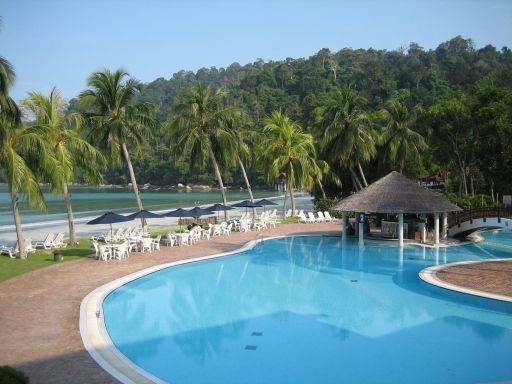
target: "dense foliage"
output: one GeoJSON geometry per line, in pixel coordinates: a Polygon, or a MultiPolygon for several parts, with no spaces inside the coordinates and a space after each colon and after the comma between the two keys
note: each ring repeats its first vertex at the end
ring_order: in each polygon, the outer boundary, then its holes
{"type": "MultiPolygon", "coordinates": [[[[322,137],[323,132],[318,122],[321,109],[337,98],[341,89],[349,88],[358,94],[357,107],[370,118],[372,128],[387,142],[378,142],[378,153],[368,161],[356,161],[354,171],[359,174],[358,165],[362,166],[369,183],[392,169],[402,169],[411,177],[445,168],[452,175],[451,186],[455,192],[492,191],[506,193],[512,191],[512,181],[509,174],[512,167],[512,51],[507,48],[497,49],[490,45],[475,50],[471,40],[456,37],[432,50],[426,50],[413,43],[407,48],[392,51],[368,49],[343,49],[334,53],[325,48],[308,58],[265,62],[261,60],[243,66],[235,63],[226,68],[202,68],[196,72],[182,71],[176,73],[168,80],[160,78],[146,85],[138,96],[138,101],[155,104],[157,118],[162,122],[171,117],[171,107],[179,95],[199,82],[214,89],[222,88],[227,92],[226,103],[239,105],[246,110],[257,128],[262,126],[264,117],[276,110],[282,111],[316,137],[322,137]],[[405,131],[389,120],[394,110],[396,117],[406,119],[410,125],[405,131]],[[396,136],[385,135],[395,128],[396,136]],[[406,143],[400,140],[408,137],[411,141],[406,143]],[[416,133],[425,139],[426,147],[416,133]]],[[[156,141],[134,161],[134,166],[140,182],[166,185],[179,183],[213,183],[214,176],[210,169],[190,173],[186,162],[172,163],[167,132],[155,132],[156,141]]],[[[234,167],[223,170],[223,177],[228,184],[243,185],[239,171],[234,167]]],[[[127,183],[127,175],[120,169],[110,171],[106,178],[112,183],[127,183]]],[[[354,187],[349,170],[339,168],[338,172],[344,181],[343,188],[348,191],[354,187]]],[[[248,167],[248,173],[254,184],[264,184],[264,175],[253,167],[248,167]]],[[[77,104],[72,99],[71,110],[77,110],[77,104]]]]}

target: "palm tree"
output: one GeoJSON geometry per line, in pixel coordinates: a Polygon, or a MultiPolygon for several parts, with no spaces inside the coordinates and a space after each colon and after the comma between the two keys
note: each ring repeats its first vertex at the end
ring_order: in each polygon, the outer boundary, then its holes
{"type": "Polygon", "coordinates": [[[93,183],[99,182],[101,178],[100,170],[104,169],[105,163],[102,154],[90,144],[79,136],[78,132],[83,124],[83,117],[78,114],[71,114],[67,117],[64,113],[65,102],[55,87],[48,97],[36,92],[30,92],[29,97],[22,101],[22,105],[34,115],[36,119],[33,127],[45,133],[45,138],[48,142],[51,150],[60,170],[58,174],[54,173],[50,179],[53,191],[64,195],[67,211],[69,230],[70,244],[76,244],[76,236],[68,184],[74,181],[76,177],[76,171],[78,167],[85,171],[85,177],[88,182],[93,183]]]}
{"type": "Polygon", "coordinates": [[[325,157],[348,168],[354,185],[359,189],[368,185],[361,164],[368,162],[376,155],[375,135],[371,127],[369,117],[362,107],[364,100],[352,88],[340,88],[324,106],[317,109],[317,122],[322,131],[322,151],[325,157]],[[362,183],[354,170],[357,166],[362,183]]]}
{"type": "Polygon", "coordinates": [[[255,131],[247,114],[242,112],[239,110],[235,110],[232,118],[227,121],[227,125],[230,129],[235,140],[234,142],[236,146],[233,150],[225,153],[228,155],[233,155],[233,162],[240,167],[249,196],[250,200],[254,203],[254,198],[248,176],[246,170],[245,164],[251,160],[251,145],[258,141],[258,133],[255,131]]]}
{"type": "Polygon", "coordinates": [[[417,118],[417,114],[422,110],[417,106],[411,111],[407,108],[406,104],[396,99],[390,99],[382,113],[386,122],[385,131],[383,132],[382,139],[384,146],[384,151],[386,158],[394,164],[398,163],[399,172],[402,173],[405,167],[405,161],[409,158],[414,160],[418,160],[421,152],[426,150],[428,147],[422,135],[412,129],[417,118]]]}
{"type": "Polygon", "coordinates": [[[0,56],[0,170],[6,180],[11,199],[18,243],[20,258],[25,259],[26,253],[18,205],[18,194],[23,194],[31,207],[46,209],[46,205],[37,179],[30,167],[30,162],[45,161],[47,152],[44,143],[38,135],[31,129],[21,127],[20,123],[21,113],[15,102],[9,96],[9,89],[14,80],[14,71],[8,61],[0,56]]]}
{"type": "Polygon", "coordinates": [[[89,89],[80,94],[80,100],[82,104],[88,111],[84,113],[85,121],[89,128],[88,140],[104,150],[114,165],[120,165],[122,157],[126,163],[139,210],[143,209],[142,203],[127,145],[132,145],[136,150],[140,149],[152,135],[152,130],[159,128],[159,123],[154,118],[154,105],[147,103],[132,104],[133,98],[141,90],[141,83],[134,79],[129,77],[128,73],[120,69],[114,72],[105,69],[91,75],[88,80],[89,89]]]}
{"type": "Polygon", "coordinates": [[[296,185],[304,185],[310,187],[314,184],[315,179],[321,175],[321,171],[316,161],[316,153],[312,135],[303,132],[301,126],[279,111],[274,111],[272,114],[264,119],[264,124],[260,155],[260,159],[266,169],[267,180],[271,183],[280,172],[286,172],[288,184],[287,188],[290,194],[292,206],[292,215],[295,215],[295,201],[293,191],[296,185]]]}
{"type": "Polygon", "coordinates": [[[210,87],[205,88],[202,83],[198,83],[191,89],[184,92],[173,107],[172,116],[168,123],[168,127],[173,141],[172,150],[176,159],[182,159],[186,157],[190,158],[190,167],[203,166],[209,160],[219,183],[223,204],[227,204],[226,195],[218,160],[225,162],[227,156],[236,148],[235,139],[228,123],[232,119],[236,108],[224,106],[222,100],[225,94],[222,88],[213,93],[210,87]]]}

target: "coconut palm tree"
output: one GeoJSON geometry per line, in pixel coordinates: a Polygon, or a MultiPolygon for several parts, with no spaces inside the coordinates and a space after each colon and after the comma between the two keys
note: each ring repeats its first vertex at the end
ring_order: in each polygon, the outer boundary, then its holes
{"type": "Polygon", "coordinates": [[[223,106],[223,98],[225,93],[221,88],[214,93],[209,86],[205,88],[202,83],[198,83],[193,88],[182,93],[180,97],[173,107],[171,118],[167,124],[173,143],[171,148],[176,160],[188,157],[190,162],[190,167],[203,166],[209,161],[216,175],[221,193],[223,204],[227,205],[226,194],[218,160],[225,162],[228,156],[236,147],[236,141],[228,124],[229,120],[233,118],[236,108],[223,106]]]}
{"type": "Polygon", "coordinates": [[[240,167],[249,196],[250,200],[254,203],[254,198],[245,165],[251,161],[252,154],[251,153],[251,145],[253,145],[259,140],[258,133],[254,130],[249,117],[247,114],[239,110],[235,110],[232,118],[227,121],[227,125],[231,131],[235,140],[236,148],[226,153],[233,156],[233,163],[240,167]]]}
{"type": "Polygon", "coordinates": [[[350,88],[340,88],[325,105],[316,110],[318,127],[320,128],[322,138],[321,145],[324,156],[332,161],[344,166],[350,171],[353,184],[359,189],[368,185],[361,165],[372,159],[376,154],[375,135],[372,129],[368,115],[363,109],[364,99],[356,92],[350,88]],[[354,169],[356,166],[361,178],[361,182],[354,169]]]}
{"type": "Polygon", "coordinates": [[[154,117],[154,105],[147,103],[132,104],[134,98],[141,88],[141,83],[134,79],[129,77],[128,73],[120,69],[114,72],[105,69],[91,75],[88,80],[89,89],[80,94],[80,102],[87,111],[84,115],[85,121],[89,129],[88,140],[95,145],[104,150],[114,165],[120,165],[122,158],[126,163],[139,210],[143,209],[142,201],[140,195],[128,148],[130,145],[139,151],[152,135],[152,131],[159,128],[159,123],[154,117]]]}
{"type": "Polygon", "coordinates": [[[428,147],[422,135],[412,129],[415,123],[418,114],[422,110],[417,106],[410,112],[406,104],[396,99],[392,99],[388,101],[386,108],[382,112],[384,118],[386,122],[385,129],[382,135],[382,139],[385,157],[392,163],[398,164],[398,168],[401,174],[405,167],[405,162],[407,159],[418,160],[421,152],[425,151],[428,147]]]}
{"type": "Polygon", "coordinates": [[[35,117],[35,121],[33,127],[45,133],[45,138],[48,142],[59,169],[60,173],[52,173],[58,177],[50,180],[53,191],[64,195],[67,210],[70,244],[76,244],[76,237],[70,196],[67,185],[75,180],[77,167],[85,171],[84,176],[89,183],[98,183],[101,179],[100,171],[105,168],[105,162],[101,153],[85,140],[80,137],[78,133],[84,123],[81,114],[71,114],[66,116],[64,112],[65,102],[60,95],[57,89],[53,89],[48,97],[36,92],[30,92],[29,97],[22,101],[22,105],[30,111],[35,117]]]}
{"type": "Polygon", "coordinates": [[[21,193],[32,207],[46,210],[46,205],[38,181],[29,165],[45,161],[47,152],[45,145],[41,138],[33,129],[21,127],[20,122],[21,114],[19,108],[9,95],[9,89],[14,80],[14,70],[8,61],[0,56],[0,169],[7,183],[8,190],[11,196],[11,201],[18,243],[20,258],[25,259],[26,255],[25,247],[18,204],[18,198],[21,193]]]}
{"type": "Polygon", "coordinates": [[[288,189],[290,196],[292,207],[292,215],[295,215],[295,201],[293,191],[296,185],[302,185],[310,187],[314,184],[316,178],[321,177],[321,171],[316,160],[316,153],[312,135],[304,133],[300,125],[292,120],[280,111],[274,111],[272,114],[264,119],[264,127],[262,133],[262,138],[260,154],[260,160],[266,169],[266,176],[269,183],[274,182],[275,176],[284,171],[287,175],[288,189]]]}

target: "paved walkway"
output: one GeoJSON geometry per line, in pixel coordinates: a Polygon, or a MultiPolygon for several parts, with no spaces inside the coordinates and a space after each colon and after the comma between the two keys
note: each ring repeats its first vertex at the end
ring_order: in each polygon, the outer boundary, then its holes
{"type": "Polygon", "coordinates": [[[505,260],[503,261],[487,261],[451,266],[436,271],[436,277],[445,282],[466,288],[512,297],[512,260],[505,260]]]}
{"type": "Polygon", "coordinates": [[[79,307],[82,300],[93,289],[117,278],[152,266],[169,262],[235,250],[252,239],[282,235],[340,231],[340,227],[339,223],[281,225],[274,229],[270,229],[260,232],[234,233],[229,237],[217,237],[209,241],[202,241],[191,247],[163,247],[160,252],[149,254],[133,254],[128,260],[120,261],[100,262],[93,259],[85,259],[58,264],[8,280],[0,284],[0,365],[12,365],[23,371],[29,376],[31,384],[46,383],[56,384],[81,383],[95,384],[118,383],[115,379],[98,366],[84,349],[79,332],[79,307]]]}

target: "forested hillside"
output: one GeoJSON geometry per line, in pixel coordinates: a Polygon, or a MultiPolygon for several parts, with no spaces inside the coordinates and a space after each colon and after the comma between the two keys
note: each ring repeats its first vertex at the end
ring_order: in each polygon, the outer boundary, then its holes
{"type": "MultiPolygon", "coordinates": [[[[490,45],[475,50],[471,40],[456,37],[432,50],[426,50],[416,44],[394,51],[346,48],[334,53],[324,48],[308,58],[288,58],[284,60],[265,62],[259,59],[253,63],[242,65],[235,63],[226,68],[202,68],[195,73],[181,70],[169,79],[159,78],[147,84],[137,100],[141,102],[149,102],[155,104],[157,118],[164,123],[170,116],[171,106],[180,93],[200,82],[215,89],[222,87],[227,91],[227,103],[237,103],[248,112],[252,119],[253,130],[261,128],[263,118],[276,110],[281,110],[316,137],[322,137],[322,128],[319,122],[319,111],[340,87],[349,87],[360,94],[360,106],[371,118],[372,128],[381,135],[386,128],[381,112],[391,98],[399,101],[416,113],[413,129],[425,138],[428,148],[422,152],[420,159],[409,157],[404,172],[413,177],[443,169],[450,172],[453,191],[466,192],[512,192],[512,51],[506,47],[499,49],[490,45]]],[[[207,169],[189,172],[188,164],[174,164],[170,157],[168,133],[164,130],[155,133],[155,143],[144,150],[133,163],[141,184],[167,185],[181,183],[214,183],[213,173],[207,169]]],[[[386,159],[386,150],[383,146],[376,156],[363,166],[369,182],[397,167],[386,159]]],[[[243,185],[241,177],[236,169],[222,171],[228,185],[243,185]]],[[[128,183],[125,171],[111,170],[107,176],[111,183],[128,183]]],[[[251,165],[248,170],[253,184],[265,184],[261,174],[251,165]]],[[[337,170],[344,181],[344,189],[352,189],[350,178],[341,167],[337,170]]],[[[76,102],[71,100],[71,109],[76,109],[76,102]]]]}

